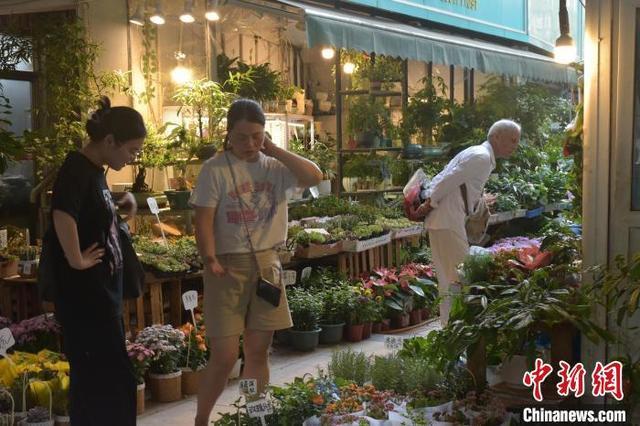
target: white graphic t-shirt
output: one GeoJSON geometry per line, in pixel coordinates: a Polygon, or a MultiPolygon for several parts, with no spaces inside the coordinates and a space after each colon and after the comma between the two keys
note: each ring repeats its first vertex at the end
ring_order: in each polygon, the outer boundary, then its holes
{"type": "Polygon", "coordinates": [[[279,161],[260,153],[259,158],[256,162],[248,162],[237,158],[231,153],[227,154],[233,168],[238,187],[236,191],[224,152],[218,154],[204,163],[189,203],[195,206],[216,208],[214,227],[214,233],[217,255],[231,253],[249,253],[250,249],[242,219],[244,215],[256,251],[274,248],[285,241],[287,230],[287,200],[286,191],[294,187],[297,182],[290,170],[279,161]]]}

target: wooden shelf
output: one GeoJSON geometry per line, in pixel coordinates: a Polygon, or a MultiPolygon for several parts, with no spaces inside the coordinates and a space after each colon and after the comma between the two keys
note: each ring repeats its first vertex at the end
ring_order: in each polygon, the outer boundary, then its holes
{"type": "Polygon", "coordinates": [[[381,193],[396,192],[402,192],[403,188],[401,187],[391,187],[386,189],[380,190],[364,190],[353,192],[342,192],[341,195],[346,196],[372,195],[375,194],[381,193]]]}
{"type": "Polygon", "coordinates": [[[381,147],[377,148],[363,148],[349,149],[345,149],[339,150],[339,153],[360,153],[365,152],[386,151],[390,151],[399,152],[403,150],[403,148],[401,147],[381,147]]]}

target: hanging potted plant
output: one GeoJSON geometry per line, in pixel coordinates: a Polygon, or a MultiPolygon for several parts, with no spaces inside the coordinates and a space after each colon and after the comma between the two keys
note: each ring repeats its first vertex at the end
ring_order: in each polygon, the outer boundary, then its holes
{"type": "Polygon", "coordinates": [[[184,343],[185,336],[181,331],[175,329],[169,325],[160,325],[156,324],[142,330],[138,335],[136,339],[136,343],[140,343],[149,349],[153,350],[155,354],[150,363],[148,378],[148,383],[153,397],[160,402],[169,402],[176,401],[182,398],[181,381],[181,377],[182,373],[179,367],[180,355],[180,351],[184,343]]]}
{"type": "Polygon", "coordinates": [[[320,343],[327,344],[334,344],[338,343],[342,340],[346,317],[348,316],[352,295],[351,290],[347,287],[342,286],[338,287],[326,289],[320,293],[323,306],[320,321],[320,326],[322,330],[320,334],[320,343]]]}
{"type": "Polygon", "coordinates": [[[289,332],[289,339],[294,349],[302,351],[312,351],[319,345],[319,337],[321,330],[319,326],[319,322],[322,309],[322,301],[314,295],[302,289],[295,289],[288,293],[288,301],[294,326],[289,332]]]}
{"type": "Polygon", "coordinates": [[[134,370],[134,374],[136,378],[137,386],[137,414],[139,415],[143,413],[145,409],[145,381],[144,379],[152,359],[155,355],[154,351],[139,343],[131,343],[127,342],[126,349],[134,370]]]}
{"type": "Polygon", "coordinates": [[[180,364],[185,366],[181,368],[182,372],[182,392],[186,395],[192,395],[197,394],[199,378],[202,370],[206,365],[209,355],[209,350],[207,346],[205,337],[202,329],[196,329],[189,321],[179,328],[187,336],[185,343],[181,351],[181,360],[180,364]]]}

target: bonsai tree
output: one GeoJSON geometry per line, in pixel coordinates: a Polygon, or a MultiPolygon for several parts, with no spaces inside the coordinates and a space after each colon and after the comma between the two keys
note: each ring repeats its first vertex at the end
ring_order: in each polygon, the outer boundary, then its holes
{"type": "Polygon", "coordinates": [[[147,123],[147,135],[143,147],[134,166],[135,174],[135,179],[131,191],[135,193],[142,193],[151,191],[145,181],[147,170],[154,167],[161,168],[165,166],[168,145],[168,141],[164,135],[166,129],[166,125],[156,129],[153,125],[147,123]]]}
{"type": "Polygon", "coordinates": [[[413,95],[409,100],[407,107],[403,110],[403,117],[401,125],[405,141],[409,141],[412,135],[417,135],[427,145],[437,144],[440,140],[444,125],[447,121],[448,113],[450,106],[450,102],[446,95],[447,88],[442,78],[438,76],[433,78],[425,77],[420,82],[425,86],[413,95]]]}

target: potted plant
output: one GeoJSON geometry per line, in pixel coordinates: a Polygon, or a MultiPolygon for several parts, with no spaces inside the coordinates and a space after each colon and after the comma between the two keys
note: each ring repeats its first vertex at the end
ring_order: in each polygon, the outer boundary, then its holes
{"type": "MultiPolygon", "coordinates": [[[[450,105],[450,101],[446,96],[446,86],[442,77],[425,77],[420,81],[425,86],[412,96],[404,110],[401,125],[402,132],[404,136],[405,143],[409,143],[412,136],[416,136],[423,146],[433,146],[439,144],[443,128],[447,121],[447,111],[450,105]]],[[[412,151],[407,144],[404,151],[412,151]]],[[[439,150],[439,155],[443,152],[439,150]]]]}
{"type": "Polygon", "coordinates": [[[58,376],[49,382],[53,401],[53,409],[55,424],[57,426],[70,426],[69,407],[69,391],[70,379],[67,374],[59,374],[58,376]]]}
{"type": "Polygon", "coordinates": [[[350,313],[347,319],[347,326],[345,330],[345,340],[352,342],[358,342],[363,339],[365,318],[366,314],[366,302],[367,297],[360,294],[360,291],[358,287],[352,288],[352,297],[350,313]]]}
{"type": "Polygon", "coordinates": [[[15,405],[13,397],[9,391],[3,387],[0,387],[0,424],[5,425],[14,425],[15,415],[15,405]]]}
{"type": "Polygon", "coordinates": [[[402,78],[402,65],[401,61],[389,56],[378,55],[368,61],[366,66],[362,67],[358,72],[360,76],[369,80],[369,86],[372,91],[382,90],[383,86],[392,87],[394,83],[399,83],[402,78]]]}
{"type": "Polygon", "coordinates": [[[134,370],[134,374],[136,378],[137,386],[137,414],[139,415],[143,413],[145,409],[145,376],[152,360],[155,355],[154,351],[139,343],[133,343],[127,342],[126,349],[134,370]]]}
{"type": "Polygon", "coordinates": [[[19,259],[18,264],[18,274],[23,278],[34,278],[37,274],[37,267],[38,263],[37,259],[39,254],[39,248],[35,246],[24,246],[19,249],[17,253],[19,259]]]}
{"type": "Polygon", "coordinates": [[[409,312],[411,312],[413,303],[413,299],[412,295],[400,290],[385,298],[385,305],[390,310],[391,326],[396,329],[408,327],[410,322],[409,312]]]}
{"type": "Polygon", "coordinates": [[[338,343],[342,340],[345,323],[345,320],[348,314],[352,296],[351,290],[345,286],[324,289],[320,294],[323,306],[320,321],[320,326],[322,330],[319,337],[320,343],[327,344],[334,344],[338,343]]]}
{"type": "Polygon", "coordinates": [[[171,142],[168,145],[166,153],[165,164],[171,164],[177,172],[177,176],[172,180],[172,188],[164,192],[169,202],[171,209],[176,210],[185,210],[190,208],[188,203],[191,193],[192,185],[190,181],[187,177],[187,169],[189,164],[196,156],[201,146],[202,139],[197,135],[194,126],[179,126],[174,128],[168,138],[171,142]]]}
{"type": "Polygon", "coordinates": [[[347,132],[350,138],[354,141],[356,146],[369,147],[374,147],[379,146],[381,136],[386,125],[390,120],[390,114],[381,98],[371,98],[364,96],[359,96],[354,99],[347,99],[348,112],[347,119],[347,132]]]}
{"type": "Polygon", "coordinates": [[[181,365],[185,366],[181,368],[182,372],[182,392],[186,395],[192,395],[197,394],[198,388],[198,383],[201,370],[205,367],[209,356],[209,350],[207,346],[205,337],[202,328],[196,329],[189,321],[179,328],[187,337],[186,342],[181,351],[181,365]]]}
{"type": "Polygon", "coordinates": [[[157,128],[150,124],[147,124],[147,137],[145,138],[144,147],[140,152],[134,166],[135,176],[131,191],[135,198],[139,208],[145,208],[147,205],[147,198],[155,196],[148,184],[146,182],[147,171],[156,168],[160,169],[164,168],[168,142],[164,134],[167,125],[157,128]]]}
{"type": "Polygon", "coordinates": [[[26,426],[54,426],[54,422],[51,411],[44,407],[38,406],[32,408],[28,410],[26,418],[22,424],[26,426]]]}
{"type": "Polygon", "coordinates": [[[295,289],[288,293],[288,301],[293,322],[293,326],[289,333],[289,339],[294,349],[301,351],[312,351],[319,345],[319,337],[321,330],[319,326],[320,317],[322,310],[322,302],[319,298],[303,289],[295,289]]]}
{"type": "Polygon", "coordinates": [[[139,343],[154,351],[154,356],[151,360],[149,367],[148,382],[153,397],[160,402],[170,402],[179,400],[182,396],[181,383],[181,377],[182,373],[179,367],[180,355],[180,351],[184,343],[185,336],[181,331],[175,329],[169,325],[159,325],[157,324],[141,330],[136,339],[136,343],[139,343]]]}

